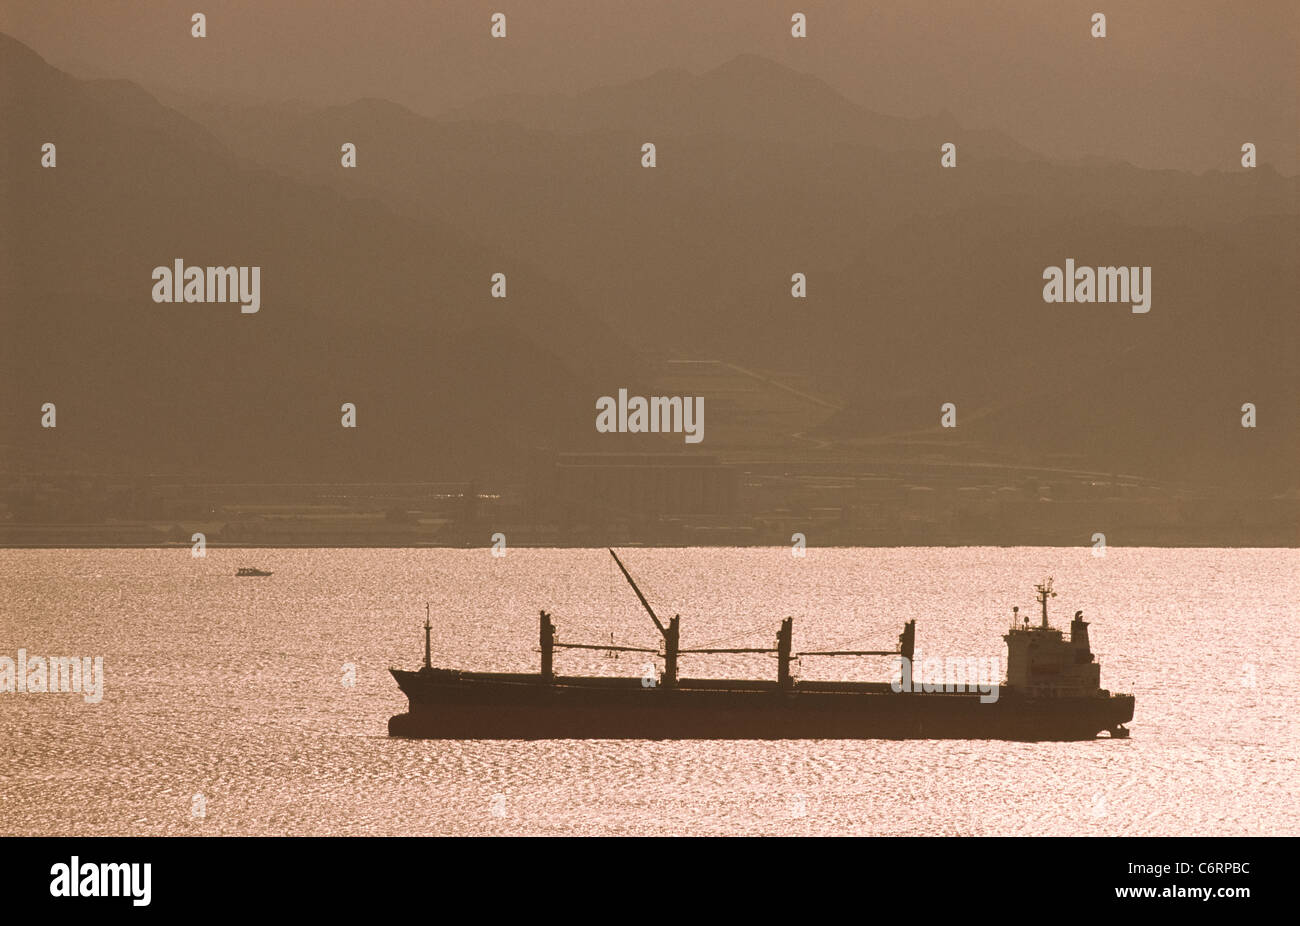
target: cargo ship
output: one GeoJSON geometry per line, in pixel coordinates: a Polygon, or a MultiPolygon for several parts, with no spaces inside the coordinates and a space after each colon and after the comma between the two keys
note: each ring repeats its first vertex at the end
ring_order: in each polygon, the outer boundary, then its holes
{"type": "Polygon", "coordinates": [[[1036,586],[1042,622],[1034,626],[1014,608],[1011,626],[1003,638],[1007,646],[1006,676],[993,698],[965,684],[911,684],[916,621],[907,620],[895,649],[793,651],[793,618],[783,619],[772,648],[680,648],[680,615],[662,622],[614,550],[609,552],[662,637],[662,648],[560,642],[552,616],[543,609],[539,621],[540,668],[536,673],[478,672],[432,666],[429,619],[426,613],[424,665],[417,671],[389,669],[410,704],[407,712],[389,718],[390,736],[445,739],[985,739],[1033,741],[1128,737],[1135,697],[1100,688],[1100,666],[1090,648],[1088,622],[1076,611],[1068,635],[1048,623],[1048,600],[1056,595],[1050,579],[1036,586]],[[565,648],[655,654],[664,668],[642,677],[564,676],[555,671],[556,652],[565,648]],[[898,676],[887,682],[797,680],[791,670],[801,656],[881,656],[895,659],[898,676]],[[682,678],[677,671],[681,654],[774,653],[778,665],[775,679],[682,678]]]}

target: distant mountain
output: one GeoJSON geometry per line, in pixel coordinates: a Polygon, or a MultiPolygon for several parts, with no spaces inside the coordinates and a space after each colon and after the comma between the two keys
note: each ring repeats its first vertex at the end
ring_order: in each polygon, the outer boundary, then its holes
{"type": "MultiPolygon", "coordinates": [[[[22,109],[21,191],[25,295],[40,299],[82,277],[97,283],[81,297],[126,294],[111,318],[148,324],[149,337],[176,338],[177,327],[147,299],[137,266],[226,249],[230,263],[261,259],[292,286],[253,319],[228,319],[210,307],[186,307],[194,344],[171,346],[165,370],[184,396],[221,396],[208,413],[232,418],[230,400],[275,444],[279,409],[339,403],[340,382],[366,383],[389,411],[376,472],[424,459],[468,466],[520,460],[520,446],[572,446],[591,441],[591,398],[652,375],[636,358],[715,358],[801,377],[845,405],[817,434],[847,449],[888,439],[975,459],[991,453],[1266,491],[1296,485],[1300,438],[1296,396],[1297,182],[1267,168],[1195,175],[1102,162],[1051,164],[997,134],[966,130],[945,118],[909,120],[870,114],[819,81],[750,55],[702,75],[674,71],[572,97],[498,97],[431,120],[383,99],[337,106],[193,104],[190,123],[106,171],[63,173],[79,150],[110,151],[124,143],[109,125],[42,174],[30,139],[42,134],[47,104],[22,109]],[[1042,270],[1072,257],[1081,264],[1153,267],[1152,312],[1134,315],[1126,305],[1044,304],[1042,270]],[[262,390],[212,384],[246,350],[262,390]],[[507,264],[512,270],[507,302],[487,301],[487,276],[507,264]],[[958,430],[937,428],[941,403],[958,405],[958,430]],[[1256,404],[1261,425],[1251,432],[1239,426],[1242,403],[1256,404]],[[939,167],[939,144],[957,144],[958,168],[939,167]],[[340,168],[341,143],[358,145],[358,168],[340,168]],[[808,274],[808,298],[790,298],[793,272],[808,274]],[[640,167],[642,142],[656,142],[658,167],[640,167]],[[282,379],[275,360],[311,345],[282,379]],[[209,386],[185,390],[180,380],[198,372],[209,386]],[[287,324],[272,349],[258,333],[287,324]],[[241,339],[215,351],[212,337],[241,339]]],[[[337,451],[336,412],[313,433],[295,419],[292,447],[337,451]]],[[[62,314],[23,313],[29,346],[70,332],[62,314]]],[[[26,378],[52,390],[39,350],[22,350],[26,378]]],[[[120,119],[127,104],[116,97],[92,118],[120,119]]],[[[176,116],[155,104],[150,132],[176,116]]]]}
{"type": "Polygon", "coordinates": [[[1040,157],[1003,133],[963,129],[949,113],[909,120],[875,113],[849,101],[821,79],[791,69],[761,56],[745,53],[699,76],[680,70],[664,70],[645,79],[618,86],[596,88],[571,97],[518,94],[490,97],[437,116],[437,122],[506,122],[537,131],[570,134],[633,132],[647,137],[720,136],[735,139],[759,139],[820,147],[844,143],[893,151],[937,152],[940,142],[960,140],[979,156],[1032,160],[1040,157]]]}
{"type": "Polygon", "coordinates": [[[715,356],[813,377],[848,405],[824,430],[842,442],[930,429],[942,441],[956,436],[937,432],[939,404],[957,402],[963,445],[1002,448],[1025,458],[1066,457],[1086,467],[1135,469],[1174,478],[1294,485],[1298,434],[1294,395],[1297,182],[1267,168],[1199,176],[1098,161],[1065,165],[1039,160],[1005,136],[963,130],[949,119],[900,119],[871,114],[818,80],[748,54],[701,76],[675,70],[570,97],[496,96],[430,120],[385,101],[365,100],[315,111],[301,107],[201,108],[193,114],[244,156],[355,195],[375,196],[408,213],[437,213],[480,237],[529,254],[605,310],[607,319],[645,350],[672,356],[715,356]],[[1153,311],[1137,316],[1124,306],[1044,304],[1041,271],[1072,257],[1083,263],[1153,266],[1153,311]],[[1271,426],[1243,434],[1239,407],[1248,400],[1270,409],[1271,426]],[[365,167],[340,172],[335,154],[343,139],[358,143],[365,167]],[[808,299],[790,299],[790,274],[808,273],[808,299]],[[958,168],[939,167],[939,144],[958,144],[958,168]],[[642,141],[657,143],[658,167],[638,166],[642,141]]]}
{"type": "Polygon", "coordinates": [[[578,296],[526,259],[472,240],[433,214],[416,217],[243,163],[213,134],[126,81],[76,81],[7,35],[0,37],[0,120],[6,126],[0,192],[0,277],[6,320],[0,364],[4,392],[0,437],[11,467],[39,457],[48,466],[86,457],[141,469],[280,481],[300,479],[461,478],[519,470],[534,451],[593,440],[593,402],[615,375],[636,381],[641,361],[578,296]],[[190,265],[261,266],[262,308],[244,316],[236,305],[153,303],[151,271],[178,258],[190,265]],[[490,299],[490,276],[507,272],[508,299],[490,299]],[[58,406],[58,429],[38,428],[44,402],[58,406]],[[358,429],[342,429],[340,405],[357,404],[358,429]],[[57,144],[57,168],[40,167],[41,144],[57,144]]]}
{"type": "MultiPolygon", "coordinates": [[[[1300,384],[1293,359],[1300,347],[1288,297],[1298,284],[1294,218],[1269,215],[1202,231],[1144,227],[1117,221],[1113,215],[1084,215],[1072,222],[1027,218],[1019,208],[963,212],[946,218],[944,227],[961,248],[939,247],[942,262],[936,266],[932,227],[918,223],[899,231],[886,255],[876,252],[824,278],[799,350],[836,369],[857,370],[843,380],[850,399],[847,409],[818,434],[846,439],[905,431],[938,447],[955,439],[973,448],[995,448],[1020,461],[1067,460],[1082,469],[1134,473],[1215,485],[1237,492],[1273,491],[1294,486],[1300,473],[1300,417],[1292,400],[1300,384]],[[1138,315],[1122,304],[1046,304],[1041,299],[1042,267],[1073,257],[1082,265],[1102,266],[1123,260],[1153,267],[1151,311],[1138,315]],[[1251,431],[1241,427],[1242,404],[1268,410],[1270,422],[1251,431]],[[953,401],[959,408],[957,431],[939,428],[940,405],[953,401]],[[836,309],[852,303],[861,307],[853,316],[836,309]]],[[[736,309],[794,343],[795,325],[782,323],[783,301],[755,297],[736,309]]]]}

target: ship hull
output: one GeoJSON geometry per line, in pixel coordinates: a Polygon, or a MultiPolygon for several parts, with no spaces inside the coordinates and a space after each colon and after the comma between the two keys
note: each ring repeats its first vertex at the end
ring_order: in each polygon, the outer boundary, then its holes
{"type": "Polygon", "coordinates": [[[674,689],[644,687],[639,679],[561,677],[546,683],[538,675],[441,671],[410,672],[393,669],[392,674],[409,700],[409,711],[389,719],[389,734],[398,737],[457,739],[985,739],[1034,741],[1091,739],[1104,731],[1126,736],[1121,725],[1133,719],[1134,700],[1131,695],[1028,697],[1003,687],[994,702],[983,703],[978,692],[897,693],[887,684],[802,682],[791,690],[760,682],[682,679],[674,689]]]}

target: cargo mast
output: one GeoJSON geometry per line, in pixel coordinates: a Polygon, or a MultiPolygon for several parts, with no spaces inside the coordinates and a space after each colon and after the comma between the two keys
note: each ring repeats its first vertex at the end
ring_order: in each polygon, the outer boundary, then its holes
{"type": "Polygon", "coordinates": [[[663,637],[665,664],[664,668],[663,687],[675,688],[677,684],[677,677],[680,631],[680,615],[675,615],[666,627],[659,619],[630,574],[613,549],[608,549],[611,555],[663,637]]]}

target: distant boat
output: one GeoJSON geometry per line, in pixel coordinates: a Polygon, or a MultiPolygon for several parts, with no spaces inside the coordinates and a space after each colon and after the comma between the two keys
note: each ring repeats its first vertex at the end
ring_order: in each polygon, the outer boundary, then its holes
{"type": "Polygon", "coordinates": [[[266,577],[272,575],[272,572],[266,571],[251,567],[240,567],[236,572],[237,577],[266,577]]]}

